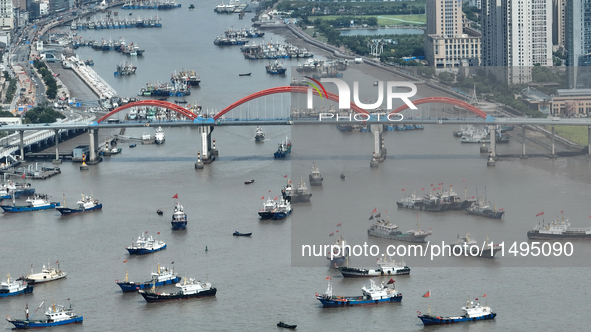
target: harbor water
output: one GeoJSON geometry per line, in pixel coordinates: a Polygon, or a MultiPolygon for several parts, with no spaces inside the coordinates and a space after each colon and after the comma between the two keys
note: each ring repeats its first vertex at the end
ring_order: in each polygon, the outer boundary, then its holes
{"type": "MultiPolygon", "coordinates": [[[[42,302],[67,304],[69,298],[77,313],[84,316],[84,323],[67,330],[110,331],[200,330],[205,331],[275,331],[278,320],[297,325],[301,331],[425,330],[416,312],[456,317],[467,299],[489,305],[498,315],[495,320],[446,326],[445,331],[583,330],[586,325],[581,319],[590,294],[587,284],[591,243],[573,240],[574,255],[545,257],[497,255],[493,260],[468,257],[435,258],[431,261],[405,256],[404,261],[411,269],[410,276],[395,277],[395,286],[403,295],[402,302],[369,307],[322,309],[314,293],[323,293],[331,276],[334,294],[360,296],[365,279],[343,279],[324,257],[301,258],[301,244],[329,245],[341,234],[351,245],[374,244],[380,246],[403,243],[366,236],[373,208],[405,230],[416,229],[417,212],[396,209],[396,202],[406,195],[431,189],[431,183],[448,189],[450,184],[460,196],[484,195],[485,186],[488,200],[507,213],[502,221],[466,215],[460,211],[439,214],[419,213],[421,228],[434,230],[428,241],[450,243],[469,232],[480,244],[487,238],[497,243],[528,243],[526,232],[543,220],[535,216],[544,210],[546,224],[562,212],[577,227],[589,227],[590,161],[588,157],[512,159],[498,161],[495,167],[486,167],[486,159],[478,153],[478,146],[462,144],[452,136],[453,126],[427,125],[424,130],[384,133],[389,158],[377,168],[368,167],[374,141],[372,133],[342,133],[333,126],[265,126],[266,142],[254,142],[255,127],[216,127],[213,133],[219,153],[217,160],[200,171],[193,168],[201,141],[197,128],[165,128],[166,144],[131,147],[121,141],[122,154],[105,157],[103,162],[81,173],[78,164],[67,162],[61,165],[62,174],[33,184],[36,190],[68,206],[74,205],[81,193],[100,200],[103,210],[64,217],[54,210],[0,215],[0,277],[10,273],[12,278],[29,273],[31,263],[36,273],[49,261],[68,273],[65,279],[35,286],[33,294],[0,299],[0,314],[23,319],[25,303],[32,309],[42,302]],[[181,276],[209,282],[218,289],[216,297],[148,305],[137,293],[122,293],[115,283],[128,273],[131,281],[146,281],[158,265],[174,268],[181,276]],[[309,187],[313,195],[310,203],[294,204],[293,214],[283,221],[260,221],[257,212],[268,197],[275,198],[288,180],[297,185],[301,176],[306,182],[314,161],[325,178],[322,187],[309,187]],[[145,256],[129,256],[124,248],[145,231],[168,244],[165,250],[145,256]],[[187,231],[172,231],[170,224],[176,193],[188,216],[187,231]],[[287,136],[293,143],[291,156],[279,161],[272,157],[279,142],[287,136]],[[235,231],[254,233],[251,237],[232,237],[235,231]],[[421,297],[430,289],[431,298],[421,297]],[[243,182],[255,178],[253,185],[243,182]]],[[[252,13],[240,21],[236,15],[214,14],[215,0],[206,0],[187,11],[188,3],[173,11],[120,11],[119,15],[159,15],[164,28],[80,31],[78,35],[95,39],[125,37],[147,51],[133,62],[138,68],[136,75],[118,78],[112,75],[118,63],[131,60],[122,54],[79,48],[80,59],[93,58],[95,69],[121,96],[134,96],[149,81],[169,79],[172,70],[193,69],[200,73],[202,84],[185,100],[218,110],[249,94],[267,88],[289,84],[290,77],[265,74],[266,60],[246,60],[236,47],[216,47],[212,40],[228,28],[249,24],[252,13]],[[251,77],[238,77],[238,73],[253,72],[251,77]]],[[[349,266],[374,267],[375,257],[352,257],[349,266]]],[[[154,127],[127,130],[126,136],[154,135],[154,127]]],[[[265,41],[284,39],[266,31],[265,41]]],[[[520,150],[514,140],[502,149],[520,150]]],[[[345,72],[354,76],[364,70],[351,68],[345,72]]],[[[34,318],[42,318],[41,308],[34,318]]],[[[425,96],[433,92],[419,90],[425,96]]]]}

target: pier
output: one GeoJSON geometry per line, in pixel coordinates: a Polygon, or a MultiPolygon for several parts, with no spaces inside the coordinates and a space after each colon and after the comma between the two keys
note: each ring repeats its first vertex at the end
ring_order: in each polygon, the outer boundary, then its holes
{"type": "Polygon", "coordinates": [[[88,66],[76,56],[69,57],[67,59],[62,55],[64,63],[68,63],[71,67],[71,68],[97,96],[101,99],[107,99],[113,97],[117,95],[116,91],[105,81],[89,66],[88,66]]]}

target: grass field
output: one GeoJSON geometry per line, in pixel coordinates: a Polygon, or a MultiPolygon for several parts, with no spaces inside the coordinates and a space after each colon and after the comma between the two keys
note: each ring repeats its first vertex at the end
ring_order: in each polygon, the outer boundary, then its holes
{"type": "MultiPolygon", "coordinates": [[[[585,146],[588,144],[587,127],[585,126],[555,126],[555,132],[556,134],[568,139],[581,145],[585,146]]],[[[551,126],[546,126],[546,130],[551,130],[551,126]]]]}
{"type": "MultiPolygon", "coordinates": [[[[352,16],[355,17],[378,17],[378,26],[393,25],[426,25],[426,14],[413,14],[411,15],[364,15],[352,16]]],[[[326,20],[334,20],[338,18],[346,17],[347,16],[335,15],[331,15],[329,16],[309,16],[309,20],[313,22],[317,19],[326,20]]]]}

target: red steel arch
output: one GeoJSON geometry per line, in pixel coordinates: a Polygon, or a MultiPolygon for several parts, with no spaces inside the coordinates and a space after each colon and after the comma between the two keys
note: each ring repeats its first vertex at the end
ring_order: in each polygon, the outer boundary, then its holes
{"type": "MultiPolygon", "coordinates": [[[[453,98],[447,97],[425,97],[411,102],[415,105],[419,105],[429,103],[442,103],[449,104],[461,107],[467,110],[472,112],[485,120],[487,116],[485,112],[472,105],[462,101],[453,98]]],[[[404,104],[398,108],[389,113],[391,114],[394,113],[398,113],[408,108],[408,105],[404,104]]]]}
{"type": "Polygon", "coordinates": [[[145,106],[152,106],[163,107],[176,112],[192,120],[196,119],[197,115],[182,107],[173,103],[157,100],[142,100],[123,105],[113,110],[97,120],[97,123],[100,123],[115,114],[119,112],[132,107],[145,106]]]}
{"type": "MultiPolygon", "coordinates": [[[[216,120],[231,110],[242,104],[257,98],[262,97],[268,95],[282,93],[307,93],[309,88],[310,87],[304,86],[285,86],[281,87],[277,87],[264,90],[254,93],[235,102],[229,106],[224,109],[214,116],[214,120],[216,120]]],[[[358,113],[370,114],[367,111],[357,106],[353,103],[351,103],[351,109],[358,113]]],[[[326,97],[330,100],[338,102],[339,100],[338,95],[330,92],[328,92],[326,97]]],[[[313,90],[313,94],[318,96],[319,95],[317,91],[313,90]]]]}

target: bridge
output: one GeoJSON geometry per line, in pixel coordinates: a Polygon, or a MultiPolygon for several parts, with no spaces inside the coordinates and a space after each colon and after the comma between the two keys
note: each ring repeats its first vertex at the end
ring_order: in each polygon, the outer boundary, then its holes
{"type": "MultiPolygon", "coordinates": [[[[413,104],[420,107],[416,110],[411,110],[404,104],[390,112],[369,112],[352,103],[349,110],[334,110],[334,102],[338,103],[338,95],[324,91],[324,98],[319,92],[304,86],[285,86],[272,88],[256,92],[233,103],[219,111],[202,110],[198,113],[173,103],[160,100],[145,100],[129,103],[113,110],[101,117],[74,121],[64,121],[51,124],[36,125],[30,124],[1,126],[0,131],[16,131],[19,137],[0,147],[0,158],[20,150],[21,159],[24,159],[24,146],[43,141],[53,140],[56,148],[56,161],[59,161],[59,134],[80,131],[88,131],[90,143],[89,162],[96,162],[98,154],[98,131],[102,129],[127,128],[155,126],[168,127],[182,127],[191,126],[198,127],[202,140],[202,153],[198,158],[198,163],[213,161],[212,157],[218,153],[211,135],[215,127],[221,126],[318,125],[357,124],[370,125],[374,136],[374,146],[371,165],[384,160],[387,152],[383,143],[382,133],[384,124],[459,124],[486,125],[491,131],[491,137],[495,137],[498,126],[507,125],[522,126],[522,155],[525,156],[525,127],[529,125],[551,126],[551,156],[555,155],[555,144],[554,125],[588,126],[588,151],[591,155],[591,119],[581,118],[520,118],[493,117],[473,105],[450,97],[430,97],[414,100],[413,104]],[[144,120],[113,119],[127,110],[148,107],[155,107],[167,110],[167,116],[144,120]],[[322,98],[319,110],[307,110],[303,107],[298,108],[297,96],[311,93],[317,98],[322,98]],[[265,105],[264,110],[258,103],[261,98],[276,97],[287,93],[291,94],[290,107],[286,107],[281,96],[280,108],[275,107],[275,99],[273,99],[272,111],[267,111],[268,100],[264,101],[265,105]],[[247,105],[257,103],[254,111],[247,105]],[[25,131],[35,133],[26,136],[25,131]]],[[[491,160],[496,157],[495,139],[490,142],[491,160]]]]}

